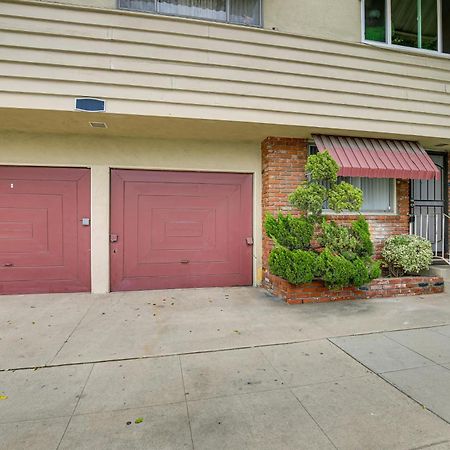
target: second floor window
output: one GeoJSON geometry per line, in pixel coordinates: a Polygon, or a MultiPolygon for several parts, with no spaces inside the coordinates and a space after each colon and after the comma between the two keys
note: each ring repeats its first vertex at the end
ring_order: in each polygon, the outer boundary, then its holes
{"type": "Polygon", "coordinates": [[[119,8],[136,11],[151,12],[184,17],[190,17],[208,20],[238,24],[256,26],[261,26],[261,0],[119,0],[118,4],[119,8]]]}
{"type": "Polygon", "coordinates": [[[364,40],[379,42],[390,45],[434,51],[444,53],[450,53],[450,0],[364,0],[363,5],[364,27],[364,40]]]}

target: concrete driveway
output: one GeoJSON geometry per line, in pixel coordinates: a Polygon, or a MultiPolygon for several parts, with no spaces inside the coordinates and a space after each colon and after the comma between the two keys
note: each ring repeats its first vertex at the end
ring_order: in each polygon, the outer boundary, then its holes
{"type": "Polygon", "coordinates": [[[81,294],[0,297],[0,449],[182,449],[407,449],[430,448],[435,450],[450,449],[450,301],[448,295],[290,306],[255,288],[232,288],[121,293],[98,296],[81,294]]]}

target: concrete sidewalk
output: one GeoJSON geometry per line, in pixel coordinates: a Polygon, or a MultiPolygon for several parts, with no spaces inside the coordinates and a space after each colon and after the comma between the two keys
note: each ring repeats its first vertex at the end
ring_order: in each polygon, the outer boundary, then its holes
{"type": "Polygon", "coordinates": [[[326,304],[289,306],[256,288],[235,288],[141,292],[95,296],[79,294],[69,295],[1,297],[0,305],[0,449],[277,449],[450,449],[450,300],[447,295],[326,304]]]}

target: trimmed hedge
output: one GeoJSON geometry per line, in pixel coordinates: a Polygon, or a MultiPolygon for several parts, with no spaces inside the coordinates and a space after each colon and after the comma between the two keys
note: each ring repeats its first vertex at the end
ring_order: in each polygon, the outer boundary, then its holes
{"type": "Polygon", "coordinates": [[[314,252],[301,250],[290,250],[284,247],[278,246],[271,251],[269,258],[269,266],[271,273],[280,277],[288,281],[293,284],[297,285],[311,282],[315,278],[317,256],[314,252]]]}

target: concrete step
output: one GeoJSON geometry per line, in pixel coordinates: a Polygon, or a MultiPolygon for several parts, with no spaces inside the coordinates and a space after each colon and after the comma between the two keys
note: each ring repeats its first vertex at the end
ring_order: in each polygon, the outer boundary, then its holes
{"type": "Polygon", "coordinates": [[[432,265],[429,271],[429,275],[438,276],[442,277],[444,279],[445,285],[445,292],[450,292],[450,265],[445,264],[445,265],[432,265]]]}

